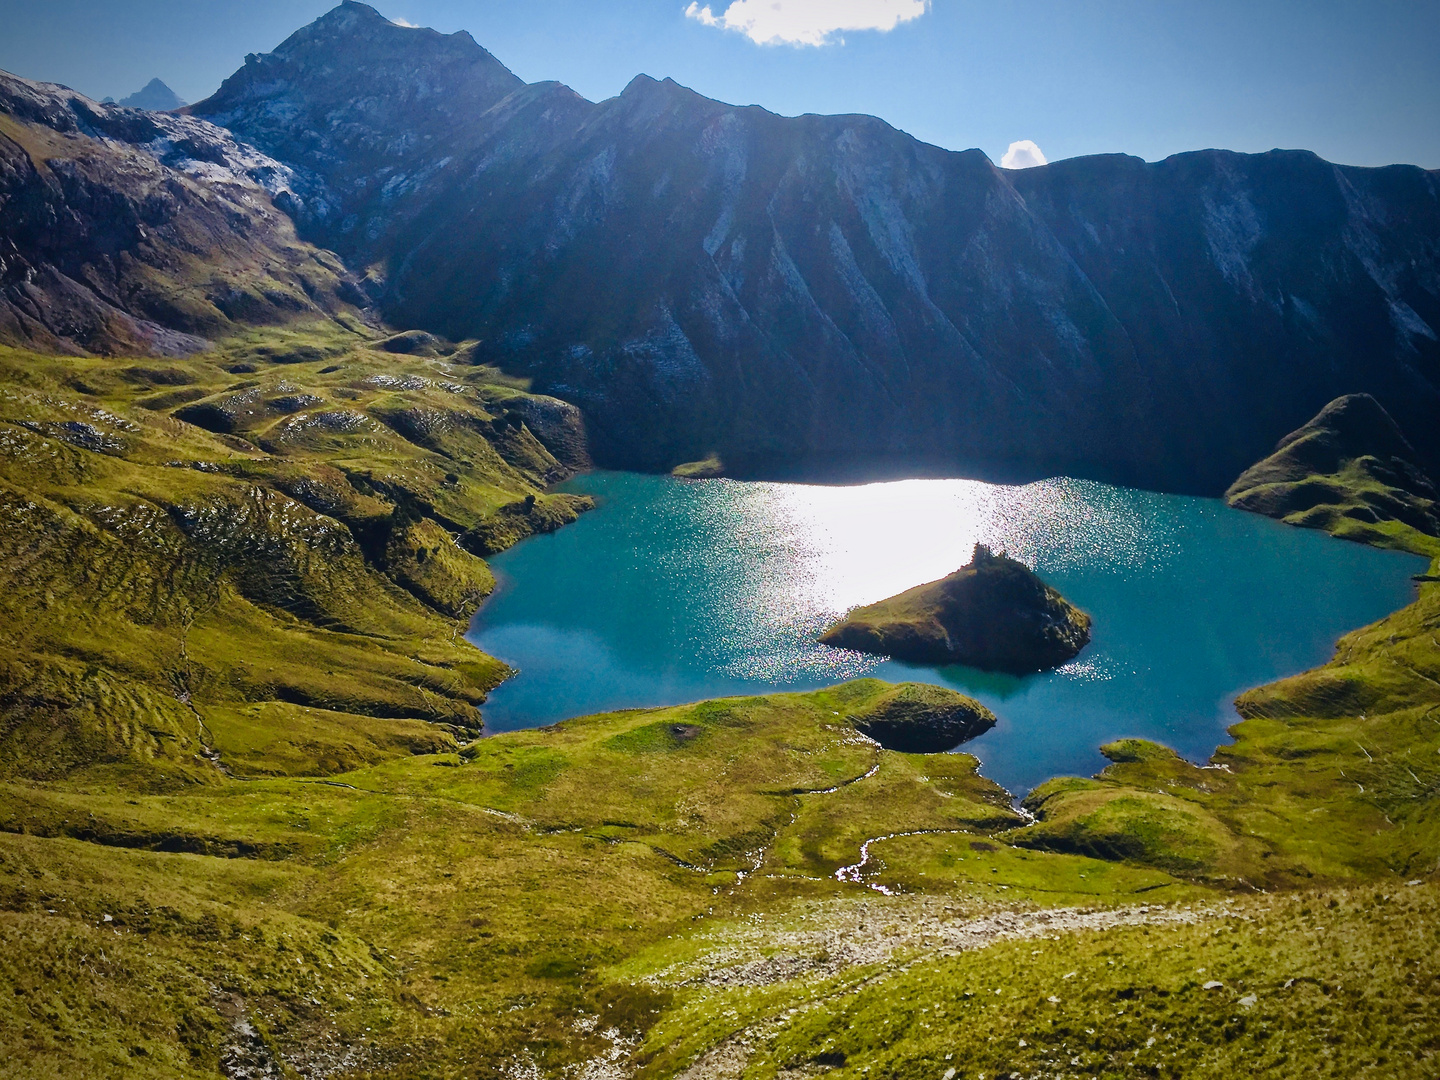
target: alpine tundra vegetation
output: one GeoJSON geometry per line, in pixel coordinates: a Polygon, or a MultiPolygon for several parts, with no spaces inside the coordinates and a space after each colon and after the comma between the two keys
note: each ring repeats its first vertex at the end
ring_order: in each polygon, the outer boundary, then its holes
{"type": "MultiPolygon", "coordinates": [[[[1435,484],[1438,202],[1433,172],[1347,169],[1301,153],[1081,159],[1016,172],[916,142],[870,117],[776,117],[645,78],[598,105],[555,83],[525,85],[470,38],[397,25],[349,0],[181,113],[147,113],[0,73],[0,1052],[5,1077],[610,1078],[1434,1077],[1440,1054],[1440,520],[1435,484]],[[1200,763],[1138,738],[1107,743],[1105,770],[1009,793],[955,746],[998,723],[986,706],[942,686],[855,679],[827,688],[613,712],[487,735],[484,702],[511,670],[462,636],[496,582],[487,558],[580,519],[594,501],[553,489],[596,461],[702,477],[838,467],[1019,476],[1060,470],[1219,495],[1238,507],[1432,560],[1409,606],[1342,637],[1328,663],[1240,695],[1231,742],[1200,763]]],[[[1074,657],[1095,625],[1020,563],[980,548],[967,571],[850,616],[947,623],[917,605],[995,576],[1016,614],[969,594],[971,622],[1043,624],[1024,659],[990,656],[986,666],[1029,671],[1074,657]]]]}

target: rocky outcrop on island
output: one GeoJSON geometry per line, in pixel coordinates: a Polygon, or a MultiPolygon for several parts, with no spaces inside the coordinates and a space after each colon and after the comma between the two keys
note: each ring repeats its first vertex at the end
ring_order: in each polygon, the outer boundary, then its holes
{"type": "Polygon", "coordinates": [[[950,689],[929,684],[905,683],[893,688],[868,705],[863,711],[850,717],[856,728],[886,749],[904,753],[929,754],[944,753],[992,728],[997,722],[995,715],[978,701],[950,689]]]}
{"type": "Polygon", "coordinates": [[[943,579],[917,587],[892,598],[855,610],[821,636],[821,643],[920,664],[960,664],[991,671],[1022,674],[1051,669],[1071,660],[1090,640],[1090,618],[1068,602],[1024,564],[977,543],[971,563],[943,579]]]}
{"type": "Polygon", "coordinates": [[[1280,441],[1273,453],[1244,472],[1225,494],[1229,505],[1289,522],[1375,543],[1384,543],[1391,523],[1399,523],[1432,537],[1440,537],[1440,492],[1419,464],[1419,456],[1386,410],[1369,394],[1351,394],[1332,401],[1312,420],[1280,441]]]}
{"type": "Polygon", "coordinates": [[[118,104],[122,107],[155,111],[170,111],[182,108],[188,103],[159,78],[154,78],[139,91],[119,100],[118,104]]]}
{"type": "Polygon", "coordinates": [[[294,168],[310,187],[287,203],[308,238],[373,271],[365,285],[392,323],[482,343],[480,355],[585,410],[600,464],[663,471],[717,452],[735,477],[867,462],[1011,478],[1072,474],[1166,490],[1218,494],[1286,432],[1343,392],[1369,391],[1403,424],[1428,460],[1440,455],[1440,367],[1440,189],[1436,174],[1416,167],[1349,168],[1299,150],[1250,155],[1205,149],[1152,163],[1123,155],[1090,156],[1019,171],[1000,170],[979,151],[931,147],[869,115],[786,117],[708,99],[668,80],[639,76],[617,97],[591,103],[558,82],[526,84],[469,36],[396,25],[365,5],[347,2],[246,65],[193,110],[294,168]]]}

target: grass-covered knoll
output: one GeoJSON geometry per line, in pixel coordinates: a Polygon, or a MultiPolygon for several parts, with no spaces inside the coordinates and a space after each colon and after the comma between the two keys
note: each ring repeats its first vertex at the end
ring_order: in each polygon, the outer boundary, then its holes
{"type": "Polygon", "coordinates": [[[1020,675],[1056,667],[1073,658],[1090,641],[1090,620],[1022,563],[977,543],[971,563],[940,580],[924,584],[882,601],[856,609],[821,635],[821,643],[923,664],[960,664],[1020,675]]]}
{"type": "Polygon", "coordinates": [[[718,455],[712,454],[701,460],[684,463],[676,466],[671,470],[672,475],[684,479],[706,479],[722,477],[725,473],[725,466],[718,455]]]}
{"type": "Polygon", "coordinates": [[[906,684],[889,691],[855,717],[859,730],[887,748],[909,753],[942,753],[989,730],[997,722],[993,712],[977,701],[948,688],[927,684],[906,684]]]}
{"type": "Polygon", "coordinates": [[[0,768],[0,777],[32,779],[127,772],[135,782],[219,781],[227,770],[240,776],[341,771],[390,756],[454,748],[456,734],[478,730],[478,706],[506,669],[459,638],[464,623],[494,584],[482,557],[533,531],[572,521],[588,502],[544,491],[567,472],[513,406],[520,401],[564,413],[454,356],[397,356],[336,322],[304,327],[250,332],[209,353],[183,359],[60,358],[0,347],[0,768]]]}
{"type": "Polygon", "coordinates": [[[1411,531],[1440,538],[1440,494],[1418,464],[1418,457],[1394,421],[1371,396],[1357,393],[1333,401],[1310,422],[1281,440],[1273,454],[1247,470],[1230,488],[1226,497],[1230,505],[1376,546],[1415,550],[1411,531]]]}

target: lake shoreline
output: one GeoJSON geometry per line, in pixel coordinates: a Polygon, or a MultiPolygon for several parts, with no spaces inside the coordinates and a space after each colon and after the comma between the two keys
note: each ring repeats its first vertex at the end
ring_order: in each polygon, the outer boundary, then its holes
{"type": "MultiPolygon", "coordinates": [[[[716,698],[813,689],[863,675],[938,683],[977,697],[1001,718],[996,730],[962,747],[985,761],[985,772],[1011,791],[1027,792],[1051,777],[1098,771],[1106,766],[1098,747],[1123,736],[1156,739],[1196,762],[1210,759],[1239,718],[1232,704],[1242,692],[1324,664],[1340,636],[1402,607],[1410,597],[1409,571],[1390,562],[1407,557],[1356,546],[1331,546],[1329,538],[1224,507],[1218,500],[1110,488],[1092,481],[1054,480],[1009,489],[974,481],[911,481],[847,488],[762,484],[728,480],[678,481],[645,475],[597,472],[568,481],[563,487],[596,497],[600,507],[560,534],[528,542],[493,560],[501,584],[471,624],[470,640],[522,670],[491,694],[484,711],[489,732],[511,730],[614,709],[657,707],[716,698]],[[809,638],[843,610],[831,589],[829,610],[815,600],[820,578],[854,573],[857,562],[824,535],[852,526],[846,500],[880,497],[896,507],[926,491],[969,500],[992,523],[1017,514],[1025,527],[1008,538],[1069,596],[1097,617],[1096,643],[1038,687],[1037,682],[958,669],[929,669],[820,649],[809,638]],[[1104,687],[1129,678],[1156,684],[1155,669],[1202,662],[1220,672],[1207,685],[1161,686],[1175,700],[1153,703],[1149,721],[1124,725],[1129,705],[1104,687]],[[1249,619],[1268,612],[1267,630],[1239,641],[1223,624],[1197,626],[1198,647],[1161,621],[1146,622],[1143,609],[1164,602],[1180,621],[1215,622],[1205,590],[1230,590],[1224,601],[1249,619]],[[625,608],[621,629],[645,646],[652,659],[635,665],[606,638],[606,625],[556,612],[576,596],[595,607],[625,608]],[[710,574],[682,600],[695,604],[695,592],[713,588],[733,610],[710,604],[694,617],[645,602],[645,594],[710,574]],[[1342,580],[1355,573],[1347,617],[1303,601],[1303,580],[1342,580]],[[1018,744],[1048,735],[1046,716],[1065,716],[1064,744],[1042,769],[1017,758],[1018,744]],[[781,576],[796,602],[778,616],[761,580],[734,566],[744,555],[781,576]],[[524,595],[536,579],[556,573],[565,584],[546,586],[538,606],[524,595]],[[1271,573],[1246,567],[1236,551],[1254,544],[1271,573]],[[774,511],[755,503],[777,493],[803,502],[774,511]],[[1304,641],[1275,646],[1295,624],[1308,627],[1304,641]],[[680,519],[678,553],[663,544],[673,519],[680,519]],[[1145,636],[1165,638],[1164,648],[1135,651],[1145,636]],[[612,563],[594,556],[609,545],[626,550],[612,563]],[[748,625],[734,610],[748,605],[763,613],[748,625]],[[728,635],[739,647],[716,654],[713,640],[728,635]],[[1126,607],[1130,625],[1116,626],[1115,604],[1126,607]],[[653,623],[686,623],[654,635],[653,623]],[[1099,560],[1111,558],[1119,565],[1097,573],[1099,560]],[[1184,580],[1200,571],[1211,576],[1204,583],[1184,580]],[[624,576],[623,589],[605,582],[624,576]],[[1242,655],[1264,651],[1263,662],[1242,655]]],[[[894,537],[882,536],[857,559],[866,574],[894,537]]],[[[945,555],[928,551],[929,565],[913,559],[912,577],[945,565],[945,555]]]]}

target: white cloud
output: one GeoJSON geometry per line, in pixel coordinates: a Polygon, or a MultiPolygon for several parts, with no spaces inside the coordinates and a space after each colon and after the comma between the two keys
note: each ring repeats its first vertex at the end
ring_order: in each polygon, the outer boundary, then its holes
{"type": "Polygon", "coordinates": [[[692,2],[685,10],[686,16],[708,26],[740,31],[759,44],[780,43],[817,46],[826,44],[845,31],[875,30],[887,33],[901,23],[918,18],[928,10],[930,0],[734,0],[718,16],[710,6],[692,2]]]}
{"type": "Polygon", "coordinates": [[[394,18],[396,19],[389,20],[395,25],[406,28],[419,28],[418,24],[413,23],[403,18],[394,18]]]}
{"type": "Polygon", "coordinates": [[[1036,143],[1030,140],[1020,140],[1010,144],[1008,149],[1001,159],[1001,167],[1008,169],[1024,169],[1048,164],[1046,157],[1036,143]]]}

